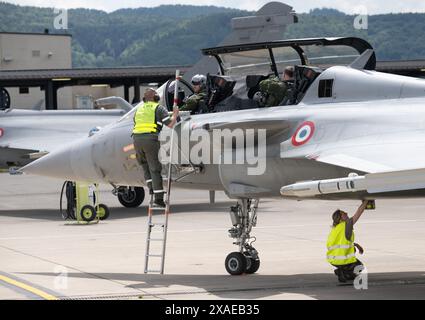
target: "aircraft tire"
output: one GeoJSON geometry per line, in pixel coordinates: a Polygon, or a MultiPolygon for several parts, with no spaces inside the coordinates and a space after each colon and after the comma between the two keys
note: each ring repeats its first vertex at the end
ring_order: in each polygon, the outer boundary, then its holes
{"type": "Polygon", "coordinates": [[[140,206],[143,202],[145,198],[145,192],[144,188],[140,187],[136,187],[132,190],[128,189],[126,193],[119,193],[118,195],[118,199],[119,201],[124,207],[129,208],[135,208],[140,206]]]}
{"type": "Polygon", "coordinates": [[[249,274],[253,274],[257,272],[260,266],[260,261],[259,259],[247,258],[246,257],[247,261],[247,267],[245,271],[245,273],[249,274]]]}
{"type": "Polygon", "coordinates": [[[10,96],[8,91],[4,88],[0,88],[0,110],[5,110],[10,108],[11,102],[10,96]]]}
{"type": "Polygon", "coordinates": [[[246,272],[247,266],[247,258],[242,253],[238,252],[231,252],[226,258],[225,263],[225,267],[227,272],[232,275],[240,275],[246,272]]]}

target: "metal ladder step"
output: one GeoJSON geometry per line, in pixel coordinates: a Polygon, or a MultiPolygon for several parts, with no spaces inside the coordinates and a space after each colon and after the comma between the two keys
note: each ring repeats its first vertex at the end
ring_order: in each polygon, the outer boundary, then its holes
{"type": "Polygon", "coordinates": [[[148,238],[148,241],[164,241],[164,239],[156,238],[148,238]]]}
{"type": "Polygon", "coordinates": [[[161,270],[146,270],[148,271],[144,273],[162,273],[161,270]]]}
{"type": "Polygon", "coordinates": [[[151,228],[156,226],[165,227],[165,223],[150,223],[149,225],[151,228]]]}
{"type": "Polygon", "coordinates": [[[167,211],[167,207],[149,207],[149,210],[160,211],[167,211]]]}

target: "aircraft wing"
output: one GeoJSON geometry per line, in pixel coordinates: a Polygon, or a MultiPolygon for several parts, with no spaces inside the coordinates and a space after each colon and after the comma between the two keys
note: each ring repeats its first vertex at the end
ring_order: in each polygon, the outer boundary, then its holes
{"type": "MultiPolygon", "coordinates": [[[[373,136],[347,142],[336,143],[320,146],[320,150],[304,155],[306,159],[353,170],[358,176],[343,177],[332,179],[300,182],[282,187],[281,192],[283,196],[306,197],[312,197],[325,194],[334,194],[346,192],[366,191],[372,194],[374,193],[413,190],[425,188],[425,166],[424,162],[425,152],[425,142],[423,138],[423,132],[411,132],[404,135],[391,134],[377,139],[373,136]]],[[[300,158],[299,156],[291,157],[290,150],[285,158],[300,158]]]]}
{"type": "Polygon", "coordinates": [[[425,154],[425,141],[409,139],[387,142],[353,145],[344,147],[342,146],[329,149],[320,154],[315,160],[321,162],[369,173],[374,173],[392,171],[405,170],[421,168],[425,168],[424,160],[425,154]]]}
{"type": "Polygon", "coordinates": [[[27,135],[21,135],[15,132],[13,138],[0,141],[0,148],[5,148],[25,150],[40,151],[44,151],[48,152],[56,148],[61,145],[69,143],[77,139],[87,136],[87,132],[81,133],[73,131],[59,131],[57,130],[49,132],[49,130],[43,130],[39,132],[35,131],[32,132],[32,136],[34,139],[27,135]]]}
{"type": "Polygon", "coordinates": [[[77,139],[87,136],[87,132],[63,131],[62,132],[57,130],[49,132],[49,130],[44,130],[41,132],[34,132],[24,135],[17,133],[10,139],[0,139],[0,167],[5,168],[11,165],[14,166],[20,166],[25,165],[35,159],[39,158],[49,152],[60,146],[68,144],[77,139]]]}
{"type": "Polygon", "coordinates": [[[23,166],[34,160],[59,147],[70,143],[76,140],[87,136],[92,129],[104,126],[113,122],[123,115],[124,111],[120,110],[96,111],[57,111],[53,112],[49,111],[34,111],[12,110],[1,114],[0,120],[0,168],[17,167],[23,166]]]}
{"type": "Polygon", "coordinates": [[[425,140],[423,139],[425,132],[421,130],[413,131],[388,133],[386,134],[365,136],[355,139],[343,140],[326,143],[317,143],[311,148],[305,148],[305,151],[292,147],[281,150],[281,158],[305,158],[324,163],[367,173],[372,173],[425,168],[424,157],[425,159],[425,140]]]}

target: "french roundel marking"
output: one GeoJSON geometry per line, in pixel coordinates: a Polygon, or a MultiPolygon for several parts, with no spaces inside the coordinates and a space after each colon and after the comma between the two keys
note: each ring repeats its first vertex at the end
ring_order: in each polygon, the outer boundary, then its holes
{"type": "Polygon", "coordinates": [[[300,146],[306,143],[311,139],[313,135],[315,130],[315,126],[313,122],[309,121],[302,123],[298,128],[292,137],[292,144],[295,146],[300,146]]]}

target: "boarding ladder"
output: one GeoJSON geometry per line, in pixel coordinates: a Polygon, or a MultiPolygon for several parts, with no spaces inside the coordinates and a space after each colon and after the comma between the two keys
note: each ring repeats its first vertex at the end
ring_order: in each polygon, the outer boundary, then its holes
{"type": "Polygon", "coordinates": [[[164,274],[165,257],[168,225],[168,220],[170,212],[170,195],[172,179],[172,161],[174,138],[174,129],[171,136],[171,149],[168,163],[167,176],[165,180],[166,184],[166,189],[164,190],[165,196],[165,207],[154,207],[154,193],[151,193],[151,197],[148,208],[147,231],[144,274],[155,273],[164,274]],[[160,265],[159,269],[149,269],[149,263],[151,258],[160,259],[160,265]],[[151,246],[153,242],[160,243],[161,251],[158,253],[151,253],[151,246]],[[154,228],[157,229],[157,227],[162,228],[162,232],[159,235],[156,231],[155,237],[152,237],[152,232],[154,228]],[[160,221],[156,221],[156,219],[160,219],[160,221]],[[162,214],[155,214],[160,213],[162,214]]]}
{"type": "Polygon", "coordinates": [[[170,155],[168,163],[167,174],[165,181],[166,187],[164,191],[165,195],[165,202],[166,206],[162,208],[154,206],[154,195],[152,192],[148,208],[147,231],[145,262],[144,273],[155,273],[164,274],[165,257],[168,225],[168,220],[170,212],[170,197],[172,181],[176,182],[194,173],[199,173],[202,168],[191,163],[190,164],[191,170],[183,174],[177,175],[173,181],[172,170],[173,166],[172,161],[173,148],[180,150],[179,146],[174,144],[174,136],[175,134],[174,129],[171,138],[171,146],[170,155]],[[160,269],[150,269],[149,264],[150,258],[155,258],[160,259],[160,269]],[[161,245],[160,253],[151,254],[151,244],[154,242],[161,245]],[[158,237],[158,232],[155,232],[155,237],[152,236],[152,231],[159,228],[156,227],[163,228],[158,237]],[[161,219],[158,221],[155,219],[161,219]]]}
{"type": "MultiPolygon", "coordinates": [[[[172,180],[172,168],[173,166],[172,161],[174,144],[175,130],[173,130],[171,137],[171,145],[168,164],[166,181],[165,198],[165,207],[163,208],[153,206],[154,202],[154,194],[151,194],[151,197],[148,209],[147,232],[144,273],[155,273],[164,274],[165,257],[168,226],[168,220],[170,212],[170,196],[172,180]],[[159,269],[149,269],[149,263],[151,258],[155,258],[160,259],[160,265],[159,269]],[[152,244],[154,243],[159,243],[161,248],[159,253],[151,254],[152,244]],[[157,227],[163,228],[158,237],[158,232],[153,238],[152,231],[157,227]],[[160,221],[156,221],[156,219],[160,219],[160,221]],[[162,214],[155,214],[160,213],[162,214]]],[[[188,173],[176,178],[175,181],[179,180],[190,174],[197,173],[200,169],[190,164],[192,170],[188,173]]],[[[175,85],[175,92],[174,107],[176,107],[178,92],[178,85],[175,85]]],[[[179,71],[176,71],[176,81],[180,78],[179,71]]],[[[177,149],[180,149],[177,143],[177,149]]]]}

